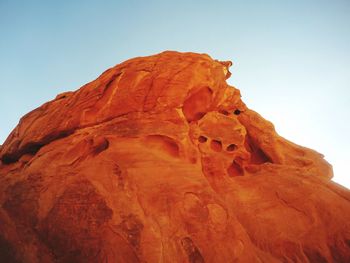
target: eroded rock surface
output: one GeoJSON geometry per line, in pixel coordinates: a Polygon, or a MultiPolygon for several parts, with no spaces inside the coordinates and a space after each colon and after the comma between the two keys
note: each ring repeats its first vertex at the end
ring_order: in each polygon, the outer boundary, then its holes
{"type": "Polygon", "coordinates": [[[216,61],[205,54],[164,52],[154,56],[131,59],[108,70],[95,80],[76,91],[64,93],[24,116],[0,149],[0,258],[5,262],[254,262],[350,262],[350,194],[348,190],[332,182],[332,168],[319,153],[288,141],[277,134],[272,124],[250,109],[241,100],[240,91],[226,83],[232,63],[216,61]]]}

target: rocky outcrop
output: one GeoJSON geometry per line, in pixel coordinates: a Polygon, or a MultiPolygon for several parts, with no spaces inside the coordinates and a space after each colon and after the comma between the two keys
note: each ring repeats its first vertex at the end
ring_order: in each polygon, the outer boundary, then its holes
{"type": "Polygon", "coordinates": [[[94,81],[73,92],[64,93],[24,116],[0,149],[0,258],[8,262],[279,262],[350,262],[350,194],[348,190],[332,182],[332,168],[319,153],[288,141],[277,134],[272,124],[250,109],[242,102],[239,90],[227,84],[231,62],[215,61],[205,54],[164,52],[154,56],[131,59],[108,70],[94,81]]]}

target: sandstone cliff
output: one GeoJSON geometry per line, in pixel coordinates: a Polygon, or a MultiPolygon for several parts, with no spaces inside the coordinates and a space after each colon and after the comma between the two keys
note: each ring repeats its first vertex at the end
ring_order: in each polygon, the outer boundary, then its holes
{"type": "Polygon", "coordinates": [[[272,124],[250,109],[241,100],[240,91],[226,83],[231,63],[217,61],[204,54],[165,52],[154,56],[131,59],[104,72],[100,77],[76,91],[64,93],[24,116],[0,149],[0,262],[252,262],[350,262],[350,191],[330,181],[332,169],[319,153],[288,141],[277,134],[272,124]]]}

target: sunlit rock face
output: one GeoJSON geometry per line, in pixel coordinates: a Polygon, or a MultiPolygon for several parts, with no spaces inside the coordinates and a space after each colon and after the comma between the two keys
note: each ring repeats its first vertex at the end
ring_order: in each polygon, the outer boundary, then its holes
{"type": "Polygon", "coordinates": [[[131,59],[104,72],[100,77],[76,91],[64,93],[24,116],[0,149],[0,262],[7,262],[245,262],[350,262],[350,194],[348,190],[330,181],[332,169],[321,154],[288,141],[277,134],[272,124],[250,109],[242,102],[239,90],[227,84],[231,62],[216,61],[204,54],[164,52],[154,56],[131,59]]]}

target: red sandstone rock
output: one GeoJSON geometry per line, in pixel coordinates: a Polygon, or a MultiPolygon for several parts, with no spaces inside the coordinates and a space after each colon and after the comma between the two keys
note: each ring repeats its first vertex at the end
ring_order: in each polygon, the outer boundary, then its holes
{"type": "Polygon", "coordinates": [[[330,181],[332,169],[319,153],[292,143],[277,135],[272,124],[250,109],[241,100],[239,90],[224,82],[231,74],[228,69],[232,62],[213,61],[209,56],[192,53],[165,52],[158,55],[131,59],[108,70],[95,80],[74,92],[64,93],[24,116],[0,149],[0,258],[3,262],[248,262],[350,262],[350,194],[348,190],[330,181]]]}

